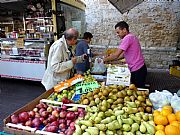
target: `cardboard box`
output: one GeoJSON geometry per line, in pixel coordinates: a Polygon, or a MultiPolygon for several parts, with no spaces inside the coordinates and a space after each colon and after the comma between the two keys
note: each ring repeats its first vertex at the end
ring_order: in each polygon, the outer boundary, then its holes
{"type": "Polygon", "coordinates": [[[180,77],[180,66],[171,66],[170,69],[170,75],[177,76],[175,77],[180,77]]]}
{"type": "MultiPolygon", "coordinates": [[[[35,99],[21,108],[14,112],[13,114],[19,114],[20,112],[33,110],[34,107],[38,104],[40,100],[46,98],[51,95],[54,91],[52,88],[51,90],[49,90],[45,92],[35,99]]],[[[10,122],[10,117],[12,114],[10,115],[3,120],[4,124],[4,131],[11,134],[22,135],[33,135],[36,133],[34,132],[23,130],[18,129],[14,128],[8,127],[6,124],[10,122]]]]}
{"type": "Polygon", "coordinates": [[[106,85],[114,84],[118,85],[122,85],[123,84],[127,86],[131,85],[130,84],[130,80],[131,76],[130,70],[128,69],[128,65],[126,64],[122,65],[110,65],[107,69],[107,76],[106,85]]]}

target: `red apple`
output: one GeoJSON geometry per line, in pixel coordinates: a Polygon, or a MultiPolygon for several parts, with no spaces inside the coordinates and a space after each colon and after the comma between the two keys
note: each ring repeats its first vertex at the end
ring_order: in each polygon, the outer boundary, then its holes
{"type": "Polygon", "coordinates": [[[34,118],[35,116],[35,111],[30,111],[29,113],[29,117],[34,118]]]}
{"type": "Polygon", "coordinates": [[[21,112],[19,115],[19,120],[22,122],[26,122],[29,118],[29,114],[26,112],[21,112]]]}
{"type": "Polygon", "coordinates": [[[62,118],[65,118],[66,116],[66,111],[61,111],[59,115],[61,119],[62,118]]]}
{"type": "Polygon", "coordinates": [[[53,110],[55,111],[52,111],[52,115],[56,116],[54,117],[59,117],[59,112],[57,110],[53,110]]]}
{"type": "Polygon", "coordinates": [[[17,115],[13,114],[11,117],[11,121],[14,125],[15,124],[19,123],[19,117],[17,115]]]}
{"type": "Polygon", "coordinates": [[[25,126],[33,127],[32,126],[32,122],[33,121],[29,120],[25,122],[25,126]]]}

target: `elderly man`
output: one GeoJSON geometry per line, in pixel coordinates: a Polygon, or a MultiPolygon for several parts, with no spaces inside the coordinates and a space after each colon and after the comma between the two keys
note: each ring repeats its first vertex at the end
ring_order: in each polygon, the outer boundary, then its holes
{"type": "Polygon", "coordinates": [[[69,47],[75,45],[77,41],[78,35],[79,35],[77,30],[73,28],[69,28],[71,29],[66,30],[63,36],[58,40],[54,42],[50,48],[49,53],[48,59],[47,68],[44,75],[42,80],[42,84],[45,86],[46,90],[48,90],[52,88],[58,83],[70,78],[71,69],[73,68],[76,63],[80,63],[83,62],[84,58],[83,56],[73,57],[73,55],[69,47]]]}

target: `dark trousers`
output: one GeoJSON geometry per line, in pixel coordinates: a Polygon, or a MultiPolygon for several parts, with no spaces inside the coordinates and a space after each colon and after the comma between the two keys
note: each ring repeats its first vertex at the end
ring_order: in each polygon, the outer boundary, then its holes
{"type": "Polygon", "coordinates": [[[147,69],[145,63],[139,70],[132,72],[131,73],[131,82],[133,85],[134,83],[136,87],[141,88],[145,88],[145,82],[147,74],[147,69]]]}

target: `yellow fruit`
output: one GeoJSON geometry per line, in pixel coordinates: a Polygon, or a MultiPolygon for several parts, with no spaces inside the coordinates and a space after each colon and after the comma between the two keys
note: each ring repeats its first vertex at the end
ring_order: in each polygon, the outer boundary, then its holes
{"type": "Polygon", "coordinates": [[[160,130],[164,131],[165,129],[166,128],[162,125],[158,125],[156,126],[155,127],[155,128],[157,131],[160,130]]]}
{"type": "Polygon", "coordinates": [[[175,126],[179,128],[180,124],[180,122],[178,121],[173,121],[169,124],[175,126]]]}
{"type": "Polygon", "coordinates": [[[180,111],[178,111],[174,114],[176,115],[176,118],[179,122],[180,120],[180,111]]]}
{"type": "Polygon", "coordinates": [[[172,113],[173,112],[173,108],[172,107],[167,105],[168,106],[163,106],[162,110],[168,110],[172,113]]]}
{"type": "Polygon", "coordinates": [[[157,114],[154,118],[154,123],[158,125],[167,125],[168,124],[168,120],[167,120],[166,116],[164,116],[160,114],[158,116],[157,114]]]}
{"type": "Polygon", "coordinates": [[[168,109],[163,109],[161,112],[162,115],[165,116],[169,116],[167,115],[172,114],[172,111],[168,109]]]}
{"type": "Polygon", "coordinates": [[[154,134],[157,135],[166,135],[164,131],[160,130],[159,130],[154,134]]]}
{"type": "Polygon", "coordinates": [[[165,127],[165,134],[168,135],[180,135],[180,132],[178,127],[171,125],[169,125],[165,127]]]}
{"type": "Polygon", "coordinates": [[[167,116],[169,123],[174,122],[172,121],[176,121],[176,117],[175,114],[171,114],[167,115],[167,116]]]}
{"type": "Polygon", "coordinates": [[[159,110],[155,110],[153,113],[153,116],[159,115],[160,113],[160,111],[159,110]]]}

